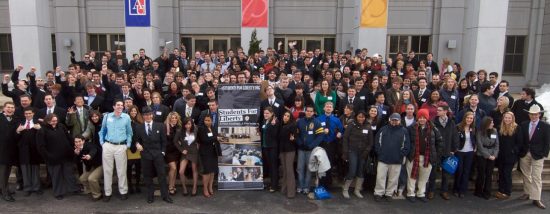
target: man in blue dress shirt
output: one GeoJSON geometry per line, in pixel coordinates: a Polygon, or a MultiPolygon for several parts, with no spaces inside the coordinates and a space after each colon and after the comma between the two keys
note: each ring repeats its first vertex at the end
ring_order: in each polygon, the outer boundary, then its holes
{"type": "Polygon", "coordinates": [[[116,163],[119,191],[121,195],[121,200],[125,200],[129,197],[127,196],[128,188],[126,174],[127,161],[126,150],[131,146],[133,132],[132,134],[131,120],[128,114],[122,112],[124,107],[123,100],[115,100],[113,108],[114,112],[106,114],[103,119],[101,129],[99,133],[99,139],[103,149],[102,153],[102,157],[104,173],[104,184],[105,196],[104,201],[107,202],[110,200],[112,193],[112,176],[114,163],[116,163]]]}

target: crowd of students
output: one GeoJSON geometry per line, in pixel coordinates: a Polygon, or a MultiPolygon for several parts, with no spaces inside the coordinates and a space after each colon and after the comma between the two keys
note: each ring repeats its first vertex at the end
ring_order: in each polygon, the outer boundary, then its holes
{"type": "Polygon", "coordinates": [[[463,72],[460,63],[452,63],[445,57],[439,66],[430,52],[425,59],[419,59],[412,50],[405,56],[401,52],[394,58],[368,53],[367,48],[341,52],[291,49],[289,53],[271,48],[247,55],[241,49],[197,52],[190,58],[183,46],[170,52],[166,50],[156,59],[149,58],[142,48],[130,61],[124,58],[122,51],[106,51],[100,56],[93,51],[87,52],[81,61],[77,61],[73,52],[68,70],[58,67],[41,75],[32,67],[26,71],[21,65],[3,78],[2,93],[14,100],[5,103],[0,119],[0,185],[4,201],[15,201],[6,183],[12,166],[17,166],[18,187],[25,195],[42,194],[43,185],[39,173],[40,164],[46,164],[54,195],[59,200],[69,193],[90,193],[93,200],[109,201],[113,193],[112,186],[113,171],[116,166],[120,197],[123,201],[131,194],[141,192],[140,183],[143,179],[147,186],[147,202],[153,203],[152,177],[158,176],[163,200],[171,204],[170,195],[177,194],[176,177],[181,179],[183,195],[197,196],[198,176],[202,175],[203,195],[208,198],[214,195],[214,176],[218,169],[217,160],[221,153],[217,136],[219,119],[216,87],[221,84],[261,84],[261,103],[257,130],[261,138],[263,175],[270,177],[267,189],[271,192],[279,191],[290,198],[312,191],[312,173],[307,166],[313,149],[320,147],[325,150],[332,167],[320,181],[320,185],[331,188],[334,179],[342,179],[342,196],[350,199],[349,189],[354,182],[353,195],[361,199],[364,186],[374,187],[375,201],[389,201],[397,197],[405,197],[411,202],[421,201],[426,202],[434,198],[436,178],[441,177],[440,196],[449,201],[453,194],[460,199],[468,192],[468,183],[473,171],[476,179],[474,195],[487,199],[491,198],[506,199],[511,195],[513,169],[518,162],[523,176],[524,192],[521,199],[532,199],[535,206],[545,209],[541,199],[541,177],[544,161],[549,152],[550,126],[542,120],[544,110],[536,100],[533,88],[523,88],[518,101],[509,94],[509,81],[499,79],[498,73],[483,70],[463,72]],[[458,169],[454,175],[440,169],[442,162],[451,156],[459,157],[458,169]],[[498,167],[498,192],[492,192],[492,173],[498,167]],[[186,187],[186,168],[191,168],[192,191],[186,187]],[[80,180],[74,176],[75,165],[79,169],[80,180]],[[104,187],[99,186],[102,176],[104,187]]]}

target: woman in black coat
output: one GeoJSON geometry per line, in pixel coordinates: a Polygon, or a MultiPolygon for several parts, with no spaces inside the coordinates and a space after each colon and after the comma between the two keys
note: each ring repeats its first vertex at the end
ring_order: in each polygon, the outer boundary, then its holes
{"type": "Polygon", "coordinates": [[[287,195],[288,198],[294,198],[296,193],[296,184],[294,174],[294,163],[296,151],[296,144],[294,138],[297,134],[297,129],[296,124],[293,119],[292,113],[287,110],[283,115],[283,120],[280,129],[278,137],[279,141],[279,148],[280,150],[279,157],[281,161],[283,172],[282,170],[282,175],[281,192],[287,195]]]}
{"type": "Polygon", "coordinates": [[[61,200],[65,194],[71,192],[73,193],[80,192],[74,172],[74,146],[70,135],[66,127],[62,124],[58,122],[58,117],[54,114],[49,114],[44,119],[45,126],[40,129],[37,135],[37,146],[45,161],[52,181],[54,195],[56,199],[61,200]]]}
{"type": "Polygon", "coordinates": [[[214,194],[213,187],[214,174],[218,171],[218,156],[221,156],[221,151],[218,139],[217,140],[218,135],[217,130],[212,127],[212,119],[210,114],[206,114],[203,120],[204,126],[199,127],[198,133],[199,151],[199,156],[202,166],[203,193],[206,198],[210,198],[214,194]]]}
{"type": "Polygon", "coordinates": [[[279,141],[278,137],[279,133],[279,122],[274,115],[274,110],[269,106],[264,109],[263,113],[265,120],[260,124],[261,141],[261,145],[263,150],[264,156],[264,172],[268,172],[270,179],[271,183],[269,189],[270,192],[275,192],[278,187],[278,181],[279,177],[278,172],[278,147],[279,141]]]}
{"type": "Polygon", "coordinates": [[[499,151],[498,158],[496,162],[497,167],[499,172],[498,184],[498,191],[495,195],[496,198],[501,199],[507,199],[510,197],[512,185],[512,171],[514,166],[518,160],[519,151],[520,145],[522,145],[523,140],[522,135],[522,131],[519,125],[515,123],[515,117],[512,112],[508,111],[503,114],[503,117],[499,132],[499,151]]]}

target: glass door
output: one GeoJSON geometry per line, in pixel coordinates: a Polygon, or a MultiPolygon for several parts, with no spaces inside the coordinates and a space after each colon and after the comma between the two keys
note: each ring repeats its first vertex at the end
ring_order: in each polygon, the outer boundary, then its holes
{"type": "Polygon", "coordinates": [[[204,52],[208,52],[210,49],[210,41],[207,39],[195,39],[194,42],[194,52],[199,51],[204,52]]]}
{"type": "Polygon", "coordinates": [[[314,51],[316,49],[322,49],[322,44],[321,39],[313,38],[306,38],[306,47],[305,47],[307,51],[314,51]]]}

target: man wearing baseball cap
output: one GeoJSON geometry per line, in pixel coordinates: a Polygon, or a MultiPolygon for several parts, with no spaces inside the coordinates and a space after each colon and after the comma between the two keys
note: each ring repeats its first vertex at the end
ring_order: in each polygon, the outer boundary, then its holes
{"type": "Polygon", "coordinates": [[[391,195],[396,191],[402,164],[408,154],[410,149],[409,136],[407,129],[400,124],[401,116],[397,113],[393,113],[389,118],[390,121],[388,125],[384,126],[376,135],[375,140],[375,151],[379,160],[378,162],[376,180],[376,186],[374,192],[375,201],[379,202],[383,199],[389,202],[393,199],[391,195]]]}

